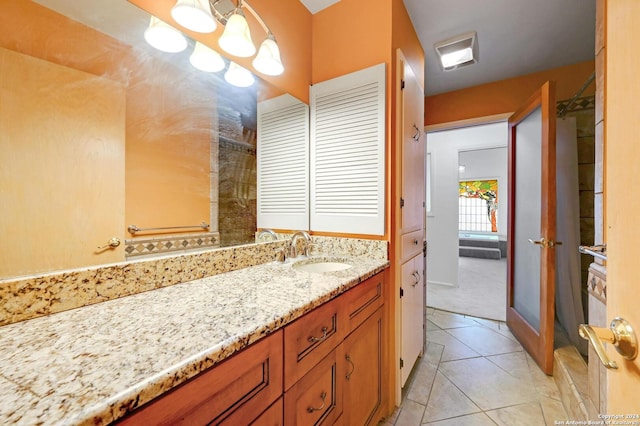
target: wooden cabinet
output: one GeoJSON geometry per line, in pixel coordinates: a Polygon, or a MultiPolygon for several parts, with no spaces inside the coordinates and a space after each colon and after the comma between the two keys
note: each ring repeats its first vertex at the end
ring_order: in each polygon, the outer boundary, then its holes
{"type": "Polygon", "coordinates": [[[285,425],[326,425],[331,424],[362,425],[377,424],[383,402],[383,329],[384,273],[380,273],[357,286],[333,301],[319,308],[285,328],[285,385],[292,379],[286,375],[304,373],[302,377],[285,391],[285,425]],[[286,349],[289,330],[305,330],[304,335],[317,331],[320,324],[330,324],[328,320],[335,311],[338,325],[334,336],[341,336],[337,346],[327,344],[325,348],[331,352],[310,368],[300,369],[301,363],[296,362],[295,352],[288,353],[286,349]],[[325,318],[320,321],[315,316],[325,318]],[[292,367],[287,363],[296,363],[292,367]]]}
{"type": "Polygon", "coordinates": [[[340,364],[342,357],[342,346],[338,346],[316,365],[287,391],[284,396],[285,420],[285,425],[289,426],[316,425],[332,425],[342,412],[343,408],[342,365],[340,364]]]}
{"type": "Polygon", "coordinates": [[[400,182],[398,186],[399,198],[395,230],[396,254],[400,261],[394,269],[395,281],[399,283],[401,323],[395,330],[401,334],[400,385],[404,386],[417,358],[422,352],[424,346],[425,304],[425,285],[423,249],[425,238],[425,171],[426,157],[424,127],[424,96],[420,80],[399,49],[397,55],[397,68],[400,86],[397,97],[399,114],[397,121],[399,148],[396,165],[396,175],[400,182]]]}
{"type": "Polygon", "coordinates": [[[345,368],[344,381],[344,406],[343,423],[349,425],[366,425],[377,424],[379,410],[382,404],[382,335],[383,331],[382,310],[380,307],[370,316],[351,334],[344,340],[343,347],[345,368]]]}
{"type": "Polygon", "coordinates": [[[289,388],[305,374],[344,339],[344,324],[339,316],[342,297],[324,304],[285,327],[284,332],[284,352],[285,376],[284,381],[285,389],[289,388]]]}
{"type": "Polygon", "coordinates": [[[124,419],[120,424],[127,425],[230,425],[249,424],[281,396],[283,389],[283,365],[282,350],[283,332],[279,331],[274,334],[261,340],[217,366],[205,371],[189,381],[143,407],[124,419]]]}
{"type": "Polygon", "coordinates": [[[423,265],[424,259],[422,255],[418,255],[402,265],[401,271],[402,275],[401,287],[402,289],[402,326],[401,371],[402,385],[404,386],[418,357],[421,355],[424,343],[424,278],[423,276],[424,272],[423,265]]]}
{"type": "Polygon", "coordinates": [[[132,425],[233,425],[286,426],[347,424],[352,425],[376,424],[380,419],[380,409],[384,401],[383,378],[383,312],[385,272],[376,275],[338,297],[309,312],[277,332],[255,343],[217,366],[213,367],[166,394],[152,401],[123,419],[119,424],[132,425]]]}

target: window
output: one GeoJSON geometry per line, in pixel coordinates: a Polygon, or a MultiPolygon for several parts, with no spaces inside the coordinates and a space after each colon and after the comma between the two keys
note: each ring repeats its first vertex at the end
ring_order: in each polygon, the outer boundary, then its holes
{"type": "Polygon", "coordinates": [[[497,232],[498,185],[497,180],[477,180],[473,181],[459,181],[459,230],[464,231],[493,232],[497,232]]]}

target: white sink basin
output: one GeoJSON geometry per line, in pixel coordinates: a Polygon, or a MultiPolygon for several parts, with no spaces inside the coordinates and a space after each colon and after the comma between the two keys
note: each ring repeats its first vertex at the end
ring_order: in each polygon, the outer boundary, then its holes
{"type": "Polygon", "coordinates": [[[303,271],[308,272],[322,273],[339,271],[348,269],[352,267],[352,265],[347,263],[336,261],[325,261],[311,262],[303,261],[293,265],[293,268],[303,271]]]}

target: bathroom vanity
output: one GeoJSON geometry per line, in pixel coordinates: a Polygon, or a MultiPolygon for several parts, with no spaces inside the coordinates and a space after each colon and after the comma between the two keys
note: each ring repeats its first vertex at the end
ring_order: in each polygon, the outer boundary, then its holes
{"type": "Polygon", "coordinates": [[[127,424],[187,423],[192,424],[354,424],[377,423],[383,407],[383,359],[385,280],[388,260],[352,258],[348,269],[324,273],[309,272],[292,267],[294,262],[271,262],[0,327],[0,423],[36,424],[107,424],[118,421],[127,424]]]}

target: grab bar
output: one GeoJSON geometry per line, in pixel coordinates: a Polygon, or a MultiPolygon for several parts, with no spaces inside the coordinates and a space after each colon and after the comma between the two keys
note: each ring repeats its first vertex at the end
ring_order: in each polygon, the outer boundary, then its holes
{"type": "Polygon", "coordinates": [[[590,255],[596,258],[607,261],[606,250],[606,244],[603,245],[587,246],[579,246],[578,250],[580,253],[590,255]]]}
{"type": "Polygon", "coordinates": [[[176,226],[170,227],[143,228],[139,228],[135,225],[131,225],[127,228],[129,233],[133,235],[138,232],[146,231],[165,230],[175,229],[198,228],[207,229],[211,226],[203,221],[201,224],[197,225],[176,226]]]}

